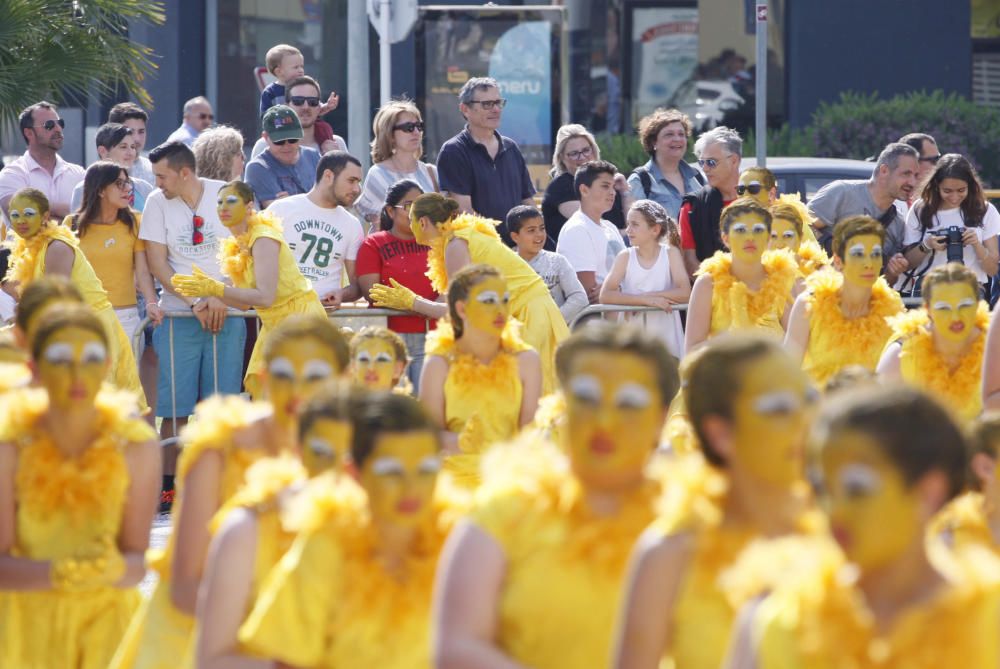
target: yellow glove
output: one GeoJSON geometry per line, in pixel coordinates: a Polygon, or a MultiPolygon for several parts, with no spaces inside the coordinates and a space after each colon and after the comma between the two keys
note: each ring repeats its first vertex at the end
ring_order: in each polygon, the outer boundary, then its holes
{"type": "Polygon", "coordinates": [[[372,286],[369,293],[374,306],[402,311],[412,311],[417,295],[411,290],[390,277],[390,286],[377,283],[372,286]]]}
{"type": "Polygon", "coordinates": [[[225,287],[223,283],[206,274],[196,266],[193,266],[193,275],[186,275],[176,274],[171,277],[171,283],[177,293],[185,297],[222,297],[225,287]]]}
{"type": "Polygon", "coordinates": [[[112,537],[106,536],[98,541],[92,548],[79,557],[60,558],[52,562],[50,568],[50,579],[54,590],[62,592],[78,592],[113,586],[121,581],[126,571],[125,561],[112,537]]]}

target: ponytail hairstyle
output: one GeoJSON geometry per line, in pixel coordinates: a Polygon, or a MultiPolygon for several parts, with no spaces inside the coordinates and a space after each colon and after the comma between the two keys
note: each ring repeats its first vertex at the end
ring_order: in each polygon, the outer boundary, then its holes
{"type": "Polygon", "coordinates": [[[255,200],[255,193],[253,187],[247,183],[239,179],[236,179],[223,184],[219,190],[221,190],[232,188],[245,204],[252,205],[255,200]]]}
{"type": "Polygon", "coordinates": [[[449,317],[456,340],[460,339],[464,329],[464,324],[456,308],[457,303],[467,301],[471,292],[472,288],[488,278],[503,278],[500,272],[492,266],[483,264],[466,266],[454,275],[448,288],[447,297],[447,302],[449,310],[449,317]]]}
{"type": "Polygon", "coordinates": [[[673,218],[668,215],[664,207],[655,201],[647,199],[636,200],[630,209],[642,215],[649,227],[660,226],[658,240],[662,241],[664,236],[672,247],[680,249],[681,244],[679,231],[676,223],[673,218]]]}
{"type": "Polygon", "coordinates": [[[423,194],[422,188],[414,181],[410,179],[402,179],[392,184],[387,190],[384,203],[379,215],[379,226],[380,230],[385,231],[391,230],[393,226],[393,221],[389,210],[399,205],[408,193],[415,190],[423,194]]]}

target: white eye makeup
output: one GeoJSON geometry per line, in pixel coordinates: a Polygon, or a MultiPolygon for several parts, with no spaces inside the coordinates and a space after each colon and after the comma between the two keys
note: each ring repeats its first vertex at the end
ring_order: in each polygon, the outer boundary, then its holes
{"type": "Polygon", "coordinates": [[[597,378],[589,375],[579,375],[572,378],[569,383],[569,389],[572,396],[579,401],[595,405],[600,403],[602,395],[602,391],[601,386],[597,378]]]}
{"type": "Polygon", "coordinates": [[[960,301],[957,306],[959,310],[968,308],[976,306],[976,300],[971,298],[967,298],[960,301]]]}
{"type": "Polygon", "coordinates": [[[615,404],[620,408],[637,410],[647,408],[652,401],[651,394],[648,389],[641,385],[636,383],[626,383],[620,386],[615,395],[615,404]]]}
{"type": "Polygon", "coordinates": [[[44,356],[45,361],[51,364],[64,365],[72,363],[73,359],[73,350],[72,345],[65,343],[55,343],[48,346],[44,352],[44,356]]]}
{"type": "Polygon", "coordinates": [[[326,440],[314,437],[308,440],[306,446],[310,452],[318,458],[334,460],[336,455],[336,452],[332,445],[328,442],[326,440]]]}
{"type": "Polygon", "coordinates": [[[385,352],[379,352],[375,358],[375,363],[388,363],[393,362],[393,357],[385,352]]]}
{"type": "Polygon", "coordinates": [[[422,475],[430,475],[437,474],[441,468],[441,463],[439,458],[435,456],[428,456],[421,461],[418,467],[418,473],[422,475]]]}
{"type": "Polygon", "coordinates": [[[762,223],[758,223],[753,225],[752,230],[752,234],[756,235],[765,233],[768,231],[766,225],[762,223]]]}
{"type": "Polygon", "coordinates": [[[103,364],[107,359],[107,351],[105,346],[98,342],[88,342],[83,348],[81,360],[81,364],[103,364]]]}
{"type": "Polygon", "coordinates": [[[365,364],[370,363],[372,359],[370,353],[367,351],[361,350],[356,354],[355,361],[358,363],[365,364]]]}
{"type": "Polygon", "coordinates": [[[225,198],[225,202],[228,204],[236,204],[240,202],[240,200],[237,196],[233,195],[230,195],[225,198]]]}
{"type": "Polygon", "coordinates": [[[26,207],[23,211],[23,215],[27,217],[31,217],[37,215],[38,211],[31,207],[26,207]]]}
{"type": "Polygon", "coordinates": [[[11,220],[15,220],[19,219],[21,215],[20,211],[13,209],[12,208],[9,212],[9,217],[11,220]]]}
{"type": "Polygon", "coordinates": [[[847,255],[851,257],[859,258],[863,258],[865,256],[865,252],[864,245],[859,243],[852,246],[848,249],[847,255]]]}
{"type": "Polygon", "coordinates": [[[749,228],[746,224],[742,223],[733,223],[730,228],[731,233],[744,234],[748,232],[749,228]]]}
{"type": "Polygon", "coordinates": [[[881,258],[883,252],[881,245],[876,245],[872,247],[871,258],[881,258]]]}
{"type": "Polygon", "coordinates": [[[483,304],[496,304],[500,302],[500,295],[495,291],[483,291],[476,296],[476,301],[483,304]]]}
{"type": "Polygon", "coordinates": [[[796,234],[794,231],[789,230],[782,233],[782,237],[786,239],[790,240],[795,238],[796,234]]]}
{"type": "Polygon", "coordinates": [[[306,362],[303,369],[303,376],[305,381],[314,381],[329,377],[333,372],[332,368],[326,361],[314,359],[306,362]]]}
{"type": "Polygon", "coordinates": [[[401,476],[405,473],[405,469],[402,463],[396,457],[380,457],[373,461],[372,466],[372,471],[373,475],[382,477],[395,476],[401,476]]]}
{"type": "Polygon", "coordinates": [[[760,415],[769,416],[786,416],[793,413],[802,407],[803,401],[799,396],[792,392],[784,391],[764,394],[756,398],[753,404],[754,411],[760,415]]]}
{"type": "Polygon", "coordinates": [[[881,477],[875,469],[865,464],[851,464],[843,467],[838,473],[838,487],[848,496],[852,497],[869,495],[878,489],[881,485],[881,477]]]}
{"type": "Polygon", "coordinates": [[[293,363],[285,357],[277,357],[272,360],[268,367],[269,374],[273,379],[290,380],[294,380],[295,376],[295,369],[293,363]]]}

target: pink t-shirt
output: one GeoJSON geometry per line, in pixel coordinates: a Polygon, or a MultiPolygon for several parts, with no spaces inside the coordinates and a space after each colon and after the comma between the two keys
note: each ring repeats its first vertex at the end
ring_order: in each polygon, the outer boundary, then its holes
{"type": "Polygon", "coordinates": [[[83,167],[66,161],[57,155],[55,169],[51,174],[34,160],[29,153],[24,154],[0,170],[0,202],[6,201],[17,191],[26,187],[36,188],[46,195],[52,208],[62,208],[69,211],[73,189],[84,179],[85,171],[83,167]]]}

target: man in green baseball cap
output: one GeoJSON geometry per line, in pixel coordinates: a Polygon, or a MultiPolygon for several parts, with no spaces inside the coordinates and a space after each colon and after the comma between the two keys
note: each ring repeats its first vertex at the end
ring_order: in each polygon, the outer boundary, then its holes
{"type": "Polygon", "coordinates": [[[261,208],[267,206],[276,199],[308,192],[315,183],[315,173],[320,157],[318,151],[309,147],[300,146],[299,142],[303,137],[301,122],[293,109],[285,105],[275,105],[266,111],[262,120],[262,136],[268,148],[246,165],[245,179],[254,189],[261,208]]]}

